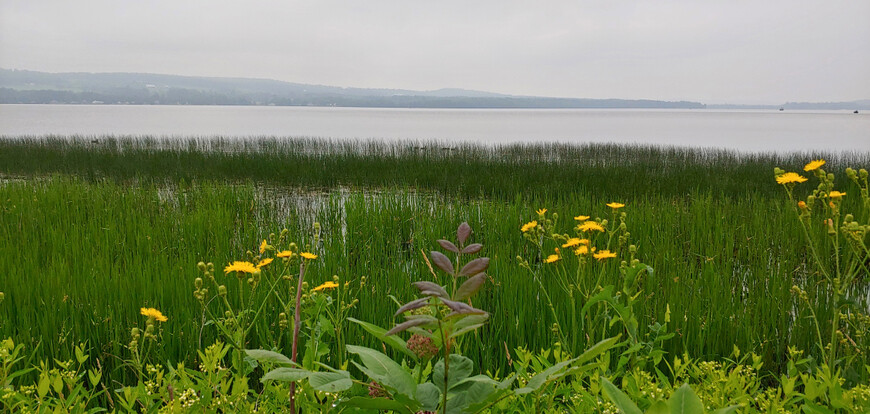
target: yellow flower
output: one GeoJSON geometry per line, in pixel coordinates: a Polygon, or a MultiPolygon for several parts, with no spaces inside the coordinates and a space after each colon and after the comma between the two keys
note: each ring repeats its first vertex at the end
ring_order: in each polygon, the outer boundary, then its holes
{"type": "Polygon", "coordinates": [[[580,244],[581,244],[581,239],[577,238],[569,238],[566,243],[561,246],[565,248],[576,246],[580,244]]]}
{"type": "Polygon", "coordinates": [[[169,319],[165,316],[158,310],[154,308],[141,308],[140,311],[141,315],[143,315],[149,318],[153,318],[160,322],[165,322],[169,319]]]}
{"type": "Polygon", "coordinates": [[[599,260],[603,260],[608,258],[612,258],[616,257],[616,254],[611,252],[608,250],[603,250],[595,254],[592,256],[599,260]]]}
{"type": "Polygon", "coordinates": [[[311,260],[317,259],[318,256],[314,254],[307,252],[303,252],[299,254],[301,255],[300,256],[306,259],[311,260]]]}
{"type": "Polygon", "coordinates": [[[545,260],[545,263],[553,263],[559,260],[561,260],[560,259],[559,255],[555,254],[551,254],[553,255],[549,255],[545,260]]]}
{"type": "MultiPolygon", "coordinates": [[[[587,245],[583,245],[574,250],[575,255],[582,255],[590,253],[590,250],[589,246],[587,245]]],[[[596,249],[593,247],[591,250],[593,253],[596,249]]]]}
{"type": "Polygon", "coordinates": [[[543,216],[547,211],[547,209],[545,208],[543,208],[536,211],[538,215],[543,216]]]}
{"type": "Polygon", "coordinates": [[[808,179],[796,173],[792,172],[788,172],[783,174],[776,178],[777,183],[782,184],[797,183],[801,183],[806,181],[808,179]]]}
{"type": "Polygon", "coordinates": [[[832,192],[831,190],[828,194],[829,197],[834,199],[838,199],[846,195],[846,193],[845,192],[841,192],[834,190],[832,192]]]}
{"type": "Polygon", "coordinates": [[[268,245],[265,239],[264,239],[261,244],[259,248],[260,255],[261,254],[263,254],[266,250],[268,246],[268,245]]]}
{"type": "Polygon", "coordinates": [[[291,251],[287,250],[276,253],[278,254],[275,255],[280,258],[287,258],[292,256],[293,254],[291,251]]]}
{"type": "Polygon", "coordinates": [[[596,231],[603,232],[604,228],[598,223],[594,221],[587,221],[582,224],[583,225],[578,226],[579,231],[596,231]]]}
{"type": "Polygon", "coordinates": [[[537,221],[532,221],[530,222],[525,224],[521,227],[521,231],[525,233],[534,228],[537,227],[538,223],[537,221]]]}
{"type": "Polygon", "coordinates": [[[330,289],[338,287],[338,284],[332,281],[328,281],[312,289],[311,292],[315,292],[320,291],[326,289],[330,289]]]}
{"type": "Polygon", "coordinates": [[[274,260],[271,258],[267,258],[262,260],[257,264],[256,268],[261,268],[269,264],[274,260]]]}
{"type": "Polygon", "coordinates": [[[804,170],[805,171],[807,172],[815,170],[819,168],[824,165],[826,161],[822,159],[817,159],[819,160],[814,160],[805,165],[804,170]]]}
{"type": "Polygon", "coordinates": [[[626,206],[622,203],[612,202],[605,205],[607,206],[614,209],[618,209],[626,206]]]}
{"type": "Polygon", "coordinates": [[[250,273],[254,273],[258,271],[257,267],[253,264],[249,262],[245,261],[234,261],[233,263],[225,267],[224,271],[227,273],[235,271],[238,272],[250,273]]]}
{"type": "Polygon", "coordinates": [[[585,221],[589,219],[590,217],[591,216],[578,215],[580,216],[575,216],[574,219],[578,221],[585,221]]]}

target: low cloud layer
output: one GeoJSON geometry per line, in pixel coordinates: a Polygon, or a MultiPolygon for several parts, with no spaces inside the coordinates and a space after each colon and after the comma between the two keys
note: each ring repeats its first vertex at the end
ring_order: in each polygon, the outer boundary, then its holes
{"type": "Polygon", "coordinates": [[[210,76],[261,77],[295,82],[362,87],[382,87],[426,90],[453,87],[526,95],[603,98],[641,98],[706,102],[778,103],[788,101],[838,101],[870,98],[870,1],[668,1],[654,2],[564,1],[535,3],[503,0],[418,2],[414,1],[267,1],[245,2],[192,0],[182,1],[157,0],[144,2],[109,0],[56,1],[4,0],[0,3],[0,67],[49,71],[144,72],[210,76]]]}

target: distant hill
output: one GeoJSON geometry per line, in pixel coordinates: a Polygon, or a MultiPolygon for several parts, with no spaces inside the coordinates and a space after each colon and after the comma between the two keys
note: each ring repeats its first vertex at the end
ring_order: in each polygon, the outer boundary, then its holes
{"type": "Polygon", "coordinates": [[[264,79],[201,77],[137,73],[51,73],[22,70],[0,69],[0,103],[33,104],[48,103],[89,104],[247,105],[379,107],[440,108],[673,108],[698,109],[706,107],[699,102],[643,100],[558,98],[508,95],[472,90],[444,88],[432,91],[350,88],[295,83],[264,79]]]}

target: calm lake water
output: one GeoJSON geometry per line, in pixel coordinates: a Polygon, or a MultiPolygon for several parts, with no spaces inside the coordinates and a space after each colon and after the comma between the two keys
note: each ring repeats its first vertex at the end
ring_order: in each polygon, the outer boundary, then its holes
{"type": "Polygon", "coordinates": [[[870,112],[855,114],[849,111],[640,110],[626,109],[398,109],[299,107],[54,105],[0,105],[0,135],[84,135],[233,136],[295,136],[354,139],[469,141],[488,144],[523,142],[561,142],[578,143],[603,142],[727,148],[743,151],[772,151],[783,152],[817,150],[836,152],[849,151],[870,152],[870,112]]]}

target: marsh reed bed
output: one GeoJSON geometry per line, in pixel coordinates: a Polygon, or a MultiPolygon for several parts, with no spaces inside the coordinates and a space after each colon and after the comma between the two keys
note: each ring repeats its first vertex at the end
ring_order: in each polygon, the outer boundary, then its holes
{"type": "MultiPolygon", "coordinates": [[[[126,371],[119,369],[131,326],[141,323],[140,307],[157,307],[169,316],[156,359],[194,362],[196,351],[215,340],[192,293],[199,260],[222,266],[253,250],[270,234],[287,227],[295,240],[308,241],[312,222],[319,222],[322,230],[311,282],[368,279],[351,316],[383,326],[393,325],[392,305],[382,299],[389,294],[402,304],[415,296],[410,281],[433,277],[423,257],[465,220],[475,229],[475,240],[485,245],[493,284],[476,299],[492,316],[463,352],[489,371],[508,370],[505,349],[553,347],[552,321],[537,285],[519,265],[517,256],[541,260],[522,236],[519,227],[535,218],[535,209],[544,208],[560,213],[567,231],[574,215],[608,216],[607,201],[626,203],[627,223],[642,260],[656,270],[643,281],[645,294],[638,300],[639,332],[668,316],[675,336],[663,344],[669,354],[713,360],[728,357],[735,347],[761,355],[766,373],[783,373],[790,345],[814,353],[815,327],[800,312],[791,286],[798,285],[814,299],[818,290],[800,227],[772,176],[774,166],[798,168],[817,154],[738,154],[730,151],[607,145],[526,144],[491,147],[437,143],[338,142],[312,139],[226,138],[7,137],[0,140],[0,171],[6,178],[0,188],[0,289],[7,296],[0,310],[0,337],[26,344],[35,359],[67,359],[82,341],[100,358],[108,378],[121,384],[126,371]]],[[[870,166],[870,154],[827,154],[829,165],[870,166]]],[[[361,343],[376,344],[359,327],[350,326],[348,335],[361,343]]],[[[830,318],[830,304],[813,300],[819,319],[830,318]]],[[[569,314],[567,298],[553,296],[557,314],[569,314]]],[[[864,283],[854,294],[868,310],[868,292],[864,283]]],[[[616,263],[604,276],[616,284],[616,263]]],[[[544,286],[556,293],[555,282],[544,280],[544,286]]],[[[249,347],[256,348],[261,340],[254,334],[249,347]]],[[[849,373],[866,382],[867,372],[849,373]]],[[[260,323],[273,327],[278,322],[264,319],[260,323]]]]}

